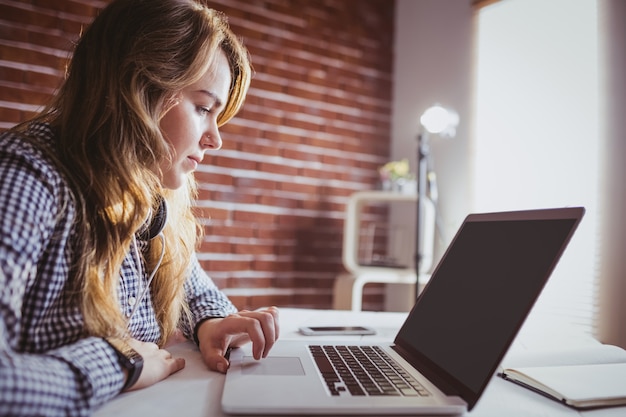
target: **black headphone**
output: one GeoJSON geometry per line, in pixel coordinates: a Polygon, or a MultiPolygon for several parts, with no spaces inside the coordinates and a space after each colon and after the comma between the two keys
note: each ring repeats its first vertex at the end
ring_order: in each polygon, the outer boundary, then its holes
{"type": "MultiPolygon", "coordinates": [[[[147,284],[135,304],[128,318],[130,320],[136,311],[148,291],[149,291],[150,285],[156,273],[162,262],[165,251],[165,238],[162,232],[166,224],[168,214],[167,203],[165,199],[159,196],[157,211],[152,215],[153,210],[150,211],[148,219],[137,233],[135,236],[137,240],[148,242],[156,237],[160,236],[162,241],[161,250],[161,254],[156,265],[149,276],[147,284]]],[[[134,241],[134,249],[138,259],[139,257],[137,250],[137,243],[134,241]]]]}
{"type": "Polygon", "coordinates": [[[168,215],[167,210],[167,202],[163,197],[159,197],[159,204],[155,214],[151,218],[149,222],[147,221],[137,233],[137,239],[144,241],[149,241],[160,235],[166,224],[168,215]]]}

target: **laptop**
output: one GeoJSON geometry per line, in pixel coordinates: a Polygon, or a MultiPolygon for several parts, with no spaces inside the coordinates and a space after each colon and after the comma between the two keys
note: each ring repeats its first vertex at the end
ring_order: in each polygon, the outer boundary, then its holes
{"type": "Polygon", "coordinates": [[[585,208],[577,207],[489,213],[470,214],[465,219],[392,343],[342,342],[325,342],[301,340],[278,341],[265,359],[256,362],[245,348],[232,349],[221,402],[223,411],[230,414],[299,415],[459,415],[475,406],[521,327],[582,218],[585,208]],[[368,367],[368,355],[377,356],[373,362],[380,372],[397,373],[389,379],[402,386],[393,393],[389,381],[374,379],[373,383],[367,382],[365,370],[346,371],[345,366],[368,367]]]}

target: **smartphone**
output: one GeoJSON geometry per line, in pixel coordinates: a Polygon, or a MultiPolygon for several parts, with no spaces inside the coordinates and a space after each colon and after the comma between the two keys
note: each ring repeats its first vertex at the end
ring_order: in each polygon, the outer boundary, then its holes
{"type": "Polygon", "coordinates": [[[361,326],[307,326],[305,327],[300,327],[299,332],[304,335],[310,336],[325,335],[373,335],[377,333],[373,328],[361,326]]]}

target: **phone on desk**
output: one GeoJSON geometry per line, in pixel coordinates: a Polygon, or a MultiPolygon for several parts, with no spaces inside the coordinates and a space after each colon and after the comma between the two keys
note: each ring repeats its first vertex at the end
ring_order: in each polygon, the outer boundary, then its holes
{"type": "Polygon", "coordinates": [[[328,335],[326,336],[339,335],[373,335],[377,333],[373,328],[362,326],[306,326],[299,328],[299,332],[304,335],[309,336],[328,335]]]}

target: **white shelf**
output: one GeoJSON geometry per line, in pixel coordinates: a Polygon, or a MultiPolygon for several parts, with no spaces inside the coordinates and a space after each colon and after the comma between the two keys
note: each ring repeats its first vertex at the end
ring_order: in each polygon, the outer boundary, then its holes
{"type": "MultiPolygon", "coordinates": [[[[335,283],[334,308],[343,309],[347,307],[356,311],[361,310],[363,286],[369,282],[415,284],[417,280],[414,267],[401,268],[378,266],[364,266],[359,264],[359,240],[361,229],[361,216],[363,207],[367,204],[382,202],[417,202],[417,193],[409,194],[387,191],[361,191],[353,193],[347,204],[344,225],[342,260],[343,264],[348,273],[338,275],[335,283]]],[[[427,281],[432,263],[435,231],[435,206],[431,200],[425,199],[422,209],[424,221],[422,225],[422,260],[420,266],[420,283],[427,281]]]]}

